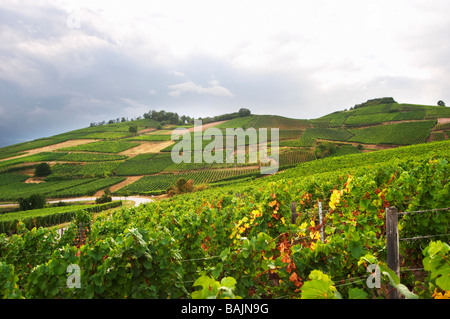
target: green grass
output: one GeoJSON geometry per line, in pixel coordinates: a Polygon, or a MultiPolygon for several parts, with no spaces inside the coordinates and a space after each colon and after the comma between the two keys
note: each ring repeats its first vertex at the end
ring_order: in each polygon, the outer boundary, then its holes
{"type": "Polygon", "coordinates": [[[24,182],[27,178],[28,180],[28,176],[19,174],[10,173],[6,173],[4,174],[0,174],[0,186],[6,186],[15,183],[20,182],[24,182]]]}
{"type": "Polygon", "coordinates": [[[167,141],[171,140],[171,135],[167,134],[158,135],[154,134],[147,134],[145,135],[141,135],[127,138],[126,140],[129,141],[167,141]]]}
{"type": "Polygon", "coordinates": [[[83,138],[90,139],[110,139],[110,140],[114,139],[118,139],[128,137],[132,135],[131,133],[125,132],[118,132],[112,131],[114,132],[97,132],[85,135],[83,138]]]}
{"type": "Polygon", "coordinates": [[[355,147],[356,146],[350,145],[339,145],[335,153],[331,155],[331,157],[340,156],[346,155],[353,154],[361,153],[362,152],[355,147]]]}
{"type": "Polygon", "coordinates": [[[436,130],[445,130],[450,129],[450,122],[448,122],[446,123],[436,124],[435,129],[436,130]]]}
{"type": "Polygon", "coordinates": [[[4,171],[7,168],[11,166],[32,162],[40,162],[55,161],[59,160],[67,154],[65,153],[43,152],[44,153],[40,153],[19,158],[2,161],[0,163],[0,171],[4,171]]]}
{"type": "Polygon", "coordinates": [[[84,153],[69,153],[59,158],[60,161],[81,162],[87,162],[108,161],[113,161],[122,160],[127,158],[128,157],[124,155],[112,154],[106,154],[84,153]]]}
{"type": "Polygon", "coordinates": [[[65,163],[63,164],[56,163],[58,164],[53,165],[51,168],[52,173],[47,177],[44,179],[47,181],[66,179],[70,178],[77,175],[77,174],[83,167],[84,166],[78,163],[70,164],[65,163]]]}
{"type": "Polygon", "coordinates": [[[53,192],[47,195],[56,198],[71,197],[88,196],[92,196],[98,191],[116,184],[121,182],[126,179],[122,177],[109,177],[105,178],[97,179],[89,182],[78,185],[65,189],[53,192]]]}
{"type": "Polygon", "coordinates": [[[275,115],[252,115],[247,117],[237,118],[233,119],[221,124],[214,126],[217,128],[238,128],[240,127],[245,129],[248,128],[271,128],[288,129],[292,129],[296,130],[303,129],[310,127],[310,124],[308,120],[288,118],[284,117],[275,115]]]}
{"type": "Polygon", "coordinates": [[[396,121],[409,120],[423,120],[425,116],[425,111],[411,111],[413,112],[397,113],[381,113],[375,114],[355,115],[349,116],[344,123],[345,125],[349,127],[362,126],[367,125],[380,124],[384,122],[396,121]]]}
{"type": "Polygon", "coordinates": [[[116,173],[118,176],[141,175],[152,174],[159,173],[172,163],[172,160],[169,153],[168,156],[158,155],[151,153],[149,154],[141,154],[122,163],[117,167],[116,173]]]}
{"type": "Polygon", "coordinates": [[[139,143],[135,143],[122,141],[101,141],[70,147],[59,149],[62,151],[81,151],[90,152],[111,153],[118,153],[139,145],[139,143]]]}
{"type": "Polygon", "coordinates": [[[16,182],[6,185],[0,186],[0,200],[8,201],[9,200],[17,200],[21,197],[25,198],[33,194],[42,194],[50,198],[54,193],[80,185],[86,183],[93,181],[93,179],[76,179],[74,180],[54,181],[35,184],[31,183],[16,182]]]}
{"type": "Polygon", "coordinates": [[[424,143],[429,135],[431,130],[435,123],[435,121],[423,121],[419,122],[410,122],[370,127],[359,129],[349,129],[348,131],[354,134],[348,141],[372,144],[383,144],[406,145],[424,143]]]}
{"type": "Polygon", "coordinates": [[[113,175],[116,169],[122,162],[113,161],[109,161],[107,162],[103,162],[87,163],[81,167],[78,171],[74,172],[74,176],[97,177],[102,177],[109,176],[113,175]]]}
{"type": "Polygon", "coordinates": [[[445,137],[443,132],[432,132],[431,135],[431,141],[440,141],[445,140],[445,137]]]}
{"type": "Polygon", "coordinates": [[[94,205],[72,205],[56,207],[49,207],[25,211],[13,212],[2,214],[0,216],[0,233],[14,233],[18,222],[20,221],[24,224],[26,228],[31,229],[34,227],[48,227],[67,222],[72,221],[78,212],[85,211],[96,213],[122,205],[122,201],[115,201],[102,204],[94,205]]]}
{"type": "Polygon", "coordinates": [[[257,115],[252,118],[245,126],[244,128],[250,128],[248,127],[259,128],[269,128],[290,129],[304,129],[310,127],[310,123],[308,120],[287,118],[285,117],[273,115],[257,115]]]}
{"type": "Polygon", "coordinates": [[[247,168],[249,169],[235,170],[223,170],[219,169],[205,170],[201,170],[194,172],[187,172],[175,174],[169,173],[143,177],[137,181],[124,187],[115,193],[116,195],[131,194],[136,194],[147,195],[164,193],[167,188],[175,184],[176,181],[180,178],[185,178],[186,180],[193,179],[194,181],[194,185],[198,185],[217,181],[250,174],[259,174],[259,168],[247,168]]]}
{"type": "Polygon", "coordinates": [[[213,127],[221,129],[230,128],[246,128],[248,123],[253,120],[254,116],[248,116],[244,117],[241,117],[232,119],[217,125],[213,127]]]}

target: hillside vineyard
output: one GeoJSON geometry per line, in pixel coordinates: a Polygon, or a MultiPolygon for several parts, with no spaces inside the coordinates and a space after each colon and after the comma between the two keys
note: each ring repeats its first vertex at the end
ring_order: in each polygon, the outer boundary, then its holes
{"type": "Polygon", "coordinates": [[[221,298],[268,299],[379,299],[402,298],[438,299],[450,297],[449,268],[450,183],[449,178],[450,143],[449,139],[450,107],[401,104],[387,98],[370,100],[345,111],[336,112],[311,121],[239,112],[219,118],[204,119],[201,131],[193,122],[167,123],[151,118],[152,111],[143,119],[98,125],[0,149],[0,277],[0,297],[5,298],[87,299],[96,298],[132,299],[136,298],[187,299],[221,298]],[[392,270],[390,237],[391,225],[386,222],[395,211],[398,246],[398,265],[392,270]],[[18,203],[44,197],[45,207],[22,210],[18,203]],[[49,163],[50,171],[47,176],[35,176],[35,168],[42,163],[49,163]],[[133,206],[128,198],[132,195],[150,199],[149,203],[133,206]],[[227,144],[227,130],[248,133],[244,139],[233,135],[233,143],[227,144]],[[66,198],[78,198],[80,203],[55,203],[66,198]],[[197,158],[193,147],[212,157],[197,158]],[[186,137],[181,146],[173,135],[186,137]],[[276,163],[276,171],[263,171],[276,163]],[[112,196],[121,196],[121,201],[110,201],[112,196]],[[263,154],[275,161],[266,162],[263,154]],[[184,156],[178,163],[172,159],[184,156]]]}

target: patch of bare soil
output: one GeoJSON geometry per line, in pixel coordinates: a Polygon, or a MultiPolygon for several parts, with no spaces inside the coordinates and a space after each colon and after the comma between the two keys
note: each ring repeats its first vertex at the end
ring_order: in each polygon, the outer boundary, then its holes
{"type": "Polygon", "coordinates": [[[148,133],[151,132],[156,131],[156,128],[149,128],[145,129],[138,131],[138,134],[148,133]]]}
{"type": "MultiPolygon", "coordinates": [[[[144,176],[142,175],[138,176],[129,176],[123,181],[117,184],[113,185],[109,188],[111,192],[111,193],[116,191],[130,184],[135,182],[144,176]]],[[[99,197],[103,195],[104,194],[104,190],[99,190],[98,192],[94,194],[94,197],[99,197]]]]}
{"type": "MultiPolygon", "coordinates": [[[[206,130],[208,128],[213,127],[222,123],[227,122],[227,120],[223,121],[221,121],[204,124],[202,124],[202,131],[206,130]]],[[[160,134],[168,135],[172,134],[172,130],[167,130],[169,131],[163,130],[165,131],[160,134]]],[[[190,132],[194,132],[194,128],[196,127],[191,127],[186,129],[190,132]]]]}
{"type": "Polygon", "coordinates": [[[58,149],[68,147],[76,146],[93,142],[98,141],[97,139],[78,139],[74,140],[70,140],[63,142],[46,146],[25,151],[27,153],[20,155],[4,159],[0,159],[0,161],[3,161],[27,156],[44,152],[51,152],[58,149]]]}
{"type": "Polygon", "coordinates": [[[379,123],[370,124],[359,126],[352,127],[348,127],[348,128],[353,129],[363,129],[376,126],[389,125],[393,124],[406,123],[415,122],[430,121],[428,120],[399,120],[397,121],[387,121],[379,123]]]}
{"type": "Polygon", "coordinates": [[[114,192],[130,184],[135,182],[143,177],[143,175],[139,176],[128,176],[124,181],[114,185],[110,187],[111,192],[114,192]]]}
{"type": "Polygon", "coordinates": [[[32,184],[44,183],[45,181],[44,182],[43,178],[35,177],[31,177],[26,180],[25,179],[25,183],[32,184]]]}
{"type": "Polygon", "coordinates": [[[140,145],[129,149],[119,153],[119,154],[128,156],[129,157],[133,157],[143,153],[155,153],[159,152],[163,149],[175,143],[174,142],[174,141],[169,140],[171,141],[155,142],[148,142],[144,141],[140,142],[140,145]]]}
{"type": "Polygon", "coordinates": [[[450,122],[450,118],[438,118],[437,124],[438,122],[438,124],[442,124],[449,123],[450,122]]]}
{"type": "Polygon", "coordinates": [[[348,144],[352,145],[356,147],[360,144],[365,148],[363,149],[374,150],[379,150],[395,148],[399,146],[399,145],[378,144],[367,144],[355,142],[337,141],[322,139],[317,139],[317,141],[331,142],[341,144],[348,144]]]}

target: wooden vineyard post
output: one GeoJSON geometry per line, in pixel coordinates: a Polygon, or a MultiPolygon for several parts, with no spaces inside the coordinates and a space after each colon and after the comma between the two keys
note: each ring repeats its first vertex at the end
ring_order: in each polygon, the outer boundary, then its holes
{"type": "MultiPolygon", "coordinates": [[[[387,247],[387,266],[396,273],[400,279],[399,254],[399,246],[398,223],[398,212],[396,207],[387,207],[386,210],[386,225],[387,247]]],[[[397,290],[390,286],[391,291],[389,295],[389,299],[400,299],[400,296],[397,290]]]]}
{"type": "Polygon", "coordinates": [[[291,204],[291,223],[294,224],[295,224],[298,213],[296,211],[296,205],[294,201],[292,201],[291,204]]]}
{"type": "Polygon", "coordinates": [[[320,201],[318,202],[319,210],[319,222],[321,226],[321,232],[320,230],[321,236],[321,241],[324,242],[324,231],[323,226],[322,209],[322,202],[320,201]]]}

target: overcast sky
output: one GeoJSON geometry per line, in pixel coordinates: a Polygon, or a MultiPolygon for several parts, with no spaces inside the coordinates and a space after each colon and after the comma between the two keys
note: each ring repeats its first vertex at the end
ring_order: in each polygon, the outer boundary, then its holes
{"type": "Polygon", "coordinates": [[[88,126],[94,122],[120,117],[137,117],[152,109],[176,112],[180,115],[210,116],[237,111],[241,107],[249,108],[254,114],[275,114],[289,117],[311,119],[378,97],[393,96],[398,102],[435,105],[439,99],[450,104],[450,1],[379,0],[375,1],[347,0],[295,0],[263,1],[236,0],[216,1],[212,0],[90,1],[16,1],[0,0],[0,147],[88,126]]]}

